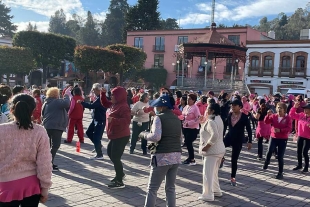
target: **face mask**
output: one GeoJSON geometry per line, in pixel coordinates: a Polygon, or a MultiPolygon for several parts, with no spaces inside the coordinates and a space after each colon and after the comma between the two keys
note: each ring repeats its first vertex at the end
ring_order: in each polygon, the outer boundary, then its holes
{"type": "Polygon", "coordinates": [[[157,115],[161,113],[161,112],[156,109],[158,108],[155,108],[155,114],[157,115]]]}

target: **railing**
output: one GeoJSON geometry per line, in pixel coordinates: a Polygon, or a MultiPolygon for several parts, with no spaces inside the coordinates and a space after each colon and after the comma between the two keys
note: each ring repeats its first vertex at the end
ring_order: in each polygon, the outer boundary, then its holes
{"type": "Polygon", "coordinates": [[[165,50],[165,45],[153,45],[153,52],[164,52],[165,50]]]}
{"type": "Polygon", "coordinates": [[[164,66],[162,65],[152,65],[152,68],[164,68],[164,66]]]}
{"type": "MultiPolygon", "coordinates": [[[[214,82],[212,78],[207,78],[206,84],[206,88],[211,88],[215,90],[216,89],[217,90],[234,89],[239,91],[240,90],[244,87],[244,82],[242,81],[233,81],[233,83],[231,83],[230,79],[224,80],[226,79],[220,80],[215,79],[214,82]]],[[[192,78],[184,78],[183,81],[183,86],[181,85],[182,87],[187,88],[198,89],[200,90],[204,88],[204,77],[194,77],[192,78]]]]}
{"type": "Polygon", "coordinates": [[[260,77],[267,76],[273,77],[274,75],[274,68],[272,67],[249,67],[248,70],[248,76],[256,76],[260,77]]]}
{"type": "Polygon", "coordinates": [[[286,68],[280,67],[279,70],[278,76],[281,77],[288,77],[292,78],[299,77],[306,77],[307,74],[306,73],[307,69],[305,68],[286,68]]]}

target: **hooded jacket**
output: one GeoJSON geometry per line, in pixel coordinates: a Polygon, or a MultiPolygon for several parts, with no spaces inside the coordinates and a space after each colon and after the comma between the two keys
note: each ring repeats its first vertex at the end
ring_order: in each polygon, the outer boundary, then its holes
{"type": "Polygon", "coordinates": [[[131,111],[127,103],[127,94],[126,90],[122,87],[115,87],[111,92],[114,97],[116,101],[117,102],[113,104],[111,101],[107,100],[106,94],[102,92],[100,98],[101,104],[106,108],[110,108],[107,110],[106,117],[107,117],[106,126],[107,135],[109,139],[115,139],[122,138],[128,136],[130,136],[130,131],[129,126],[131,122],[131,111]],[[113,118],[109,124],[108,120],[109,116],[113,118]]]}
{"type": "Polygon", "coordinates": [[[298,113],[297,112],[297,108],[293,107],[293,109],[292,107],[289,113],[289,116],[293,119],[298,120],[298,136],[305,138],[310,139],[310,117],[307,117],[305,113],[304,112],[298,113]]]}

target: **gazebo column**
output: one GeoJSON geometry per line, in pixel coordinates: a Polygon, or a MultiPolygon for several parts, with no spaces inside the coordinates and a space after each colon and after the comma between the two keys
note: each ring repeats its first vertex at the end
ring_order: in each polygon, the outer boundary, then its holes
{"type": "Polygon", "coordinates": [[[231,77],[231,89],[233,89],[233,81],[234,69],[235,57],[233,54],[232,59],[232,64],[231,77]]]}
{"type": "Polygon", "coordinates": [[[204,87],[206,90],[207,86],[207,74],[208,60],[208,52],[206,49],[206,57],[205,64],[206,62],[205,66],[205,70],[204,73],[205,71],[204,80],[204,87]]]}

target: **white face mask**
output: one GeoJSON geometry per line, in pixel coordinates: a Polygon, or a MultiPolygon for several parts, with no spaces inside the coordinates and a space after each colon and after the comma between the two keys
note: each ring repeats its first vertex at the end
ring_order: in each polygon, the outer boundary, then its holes
{"type": "Polygon", "coordinates": [[[155,109],[155,114],[157,115],[161,113],[162,112],[158,110],[156,106],[155,109]]]}

